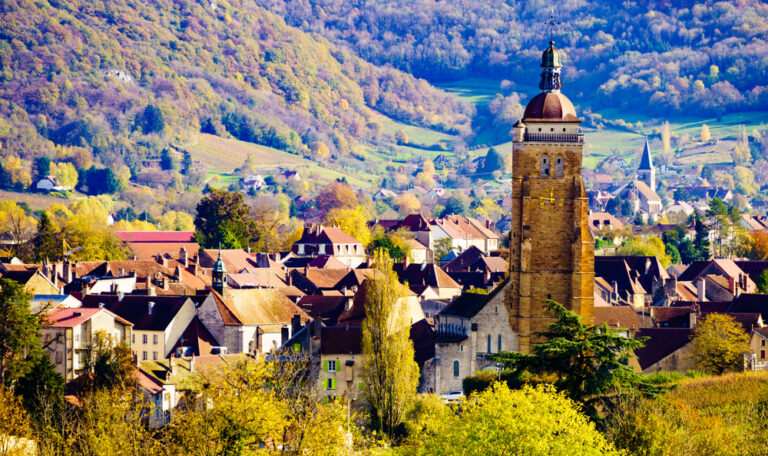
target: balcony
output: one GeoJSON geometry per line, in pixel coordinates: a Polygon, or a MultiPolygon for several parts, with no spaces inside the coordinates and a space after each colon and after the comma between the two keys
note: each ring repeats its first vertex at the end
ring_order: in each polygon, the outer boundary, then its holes
{"type": "Polygon", "coordinates": [[[524,142],[538,142],[561,143],[584,143],[584,135],[581,133],[525,133],[524,138],[524,142]]]}

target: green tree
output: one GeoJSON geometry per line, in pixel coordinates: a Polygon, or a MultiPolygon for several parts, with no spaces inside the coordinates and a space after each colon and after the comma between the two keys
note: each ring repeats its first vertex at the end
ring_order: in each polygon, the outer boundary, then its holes
{"type": "Polygon", "coordinates": [[[406,449],[405,454],[456,455],[525,455],[530,456],[621,455],[603,436],[580,410],[578,405],[564,394],[554,391],[551,387],[541,386],[535,387],[527,386],[519,390],[512,390],[504,383],[495,383],[485,391],[474,394],[457,408],[461,413],[439,414],[441,421],[433,425],[434,431],[428,435],[416,437],[406,449]]]}
{"type": "Polygon", "coordinates": [[[760,274],[757,279],[756,284],[759,292],[763,294],[768,294],[768,269],[764,269],[760,274]]]}
{"type": "Polygon", "coordinates": [[[17,379],[27,374],[33,367],[44,353],[42,349],[39,334],[42,324],[40,317],[31,313],[29,304],[30,296],[19,283],[9,279],[0,279],[0,384],[13,385],[17,379]]]}
{"type": "Polygon", "coordinates": [[[627,364],[634,350],[643,347],[643,340],[623,337],[606,325],[588,326],[582,320],[581,316],[552,300],[547,300],[546,306],[556,319],[547,331],[535,334],[546,341],[534,344],[531,354],[504,352],[491,356],[492,359],[503,364],[506,370],[505,377],[512,386],[520,386],[533,380],[548,383],[553,381],[558,390],[564,391],[571,399],[583,403],[589,415],[596,416],[598,407],[624,394],[633,394],[638,390],[647,394],[655,394],[658,390],[649,384],[627,364]]]}
{"type": "Polygon", "coordinates": [[[711,256],[709,236],[709,231],[704,222],[702,215],[697,210],[694,214],[694,221],[695,237],[693,243],[693,247],[696,252],[696,260],[709,260],[711,256]]]}
{"type": "Polygon", "coordinates": [[[725,314],[711,313],[698,323],[693,335],[693,355],[699,367],[712,374],[721,374],[728,370],[740,371],[743,367],[743,354],[750,352],[749,338],[743,328],[732,316],[725,314]]]}
{"type": "Polygon", "coordinates": [[[177,159],[172,155],[171,149],[166,147],[161,151],[160,165],[161,169],[165,170],[169,170],[173,171],[178,169],[177,159]]]}
{"type": "Polygon", "coordinates": [[[192,157],[189,151],[183,149],[182,153],[182,157],[181,166],[180,170],[182,174],[187,175],[192,167],[192,157]]]}
{"type": "Polygon", "coordinates": [[[54,226],[47,213],[43,212],[38,223],[38,231],[33,239],[34,253],[37,261],[41,261],[45,259],[53,260],[57,260],[62,253],[62,243],[61,234],[58,229],[54,226]]]}
{"type": "Polygon", "coordinates": [[[137,124],[145,134],[162,132],[165,127],[165,123],[162,111],[156,105],[148,104],[137,119],[137,124]]]}
{"type": "Polygon", "coordinates": [[[367,282],[365,293],[365,317],[362,333],[362,348],[363,358],[362,375],[364,386],[364,391],[370,411],[372,427],[378,431],[386,433],[390,438],[395,436],[409,406],[415,396],[419,375],[419,369],[414,359],[414,348],[409,336],[410,332],[410,323],[401,292],[401,286],[393,269],[393,262],[383,250],[379,249],[374,254],[373,276],[367,282]]]}
{"type": "Polygon", "coordinates": [[[255,229],[251,214],[251,209],[244,201],[243,195],[237,192],[230,192],[223,190],[212,189],[208,194],[204,196],[198,204],[194,223],[196,231],[195,240],[205,248],[246,248],[254,237],[255,229]]]}
{"type": "Polygon", "coordinates": [[[50,174],[51,174],[51,161],[49,157],[45,156],[35,157],[34,163],[36,172],[35,176],[37,180],[41,179],[50,174]]]}
{"type": "Polygon", "coordinates": [[[453,248],[453,240],[450,238],[442,238],[434,241],[434,259],[436,264],[438,264],[440,259],[441,259],[450,252],[453,248]]]}
{"type": "Polygon", "coordinates": [[[441,218],[450,215],[464,215],[467,210],[467,205],[466,201],[462,198],[456,196],[452,196],[446,201],[445,208],[440,216],[441,218]]]}
{"type": "Polygon", "coordinates": [[[56,370],[56,366],[51,362],[50,357],[43,354],[28,373],[18,380],[15,391],[22,399],[23,404],[29,415],[35,422],[42,423],[49,416],[59,416],[64,406],[64,379],[56,370]]]}
{"type": "Polygon", "coordinates": [[[488,173],[492,173],[497,170],[504,171],[505,167],[504,158],[494,147],[490,147],[487,153],[485,158],[483,172],[488,173]]]}

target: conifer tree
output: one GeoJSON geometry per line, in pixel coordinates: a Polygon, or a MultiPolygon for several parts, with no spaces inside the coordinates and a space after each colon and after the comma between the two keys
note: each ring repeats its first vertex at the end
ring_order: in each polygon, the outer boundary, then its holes
{"type": "Polygon", "coordinates": [[[410,323],[397,276],[393,270],[392,261],[384,250],[380,249],[375,252],[373,277],[366,282],[365,297],[365,318],[362,337],[363,366],[362,371],[365,394],[370,411],[372,427],[393,437],[397,431],[411,402],[415,396],[418,382],[419,370],[414,358],[414,349],[410,337],[410,323]]]}
{"type": "Polygon", "coordinates": [[[60,237],[60,233],[52,223],[47,213],[43,212],[38,223],[38,230],[33,240],[35,255],[39,262],[45,259],[56,260],[62,253],[62,245],[60,237]]]}

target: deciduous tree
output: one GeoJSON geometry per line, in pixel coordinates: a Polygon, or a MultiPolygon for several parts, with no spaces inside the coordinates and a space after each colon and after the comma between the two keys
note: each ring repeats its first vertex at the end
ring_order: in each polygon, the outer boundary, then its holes
{"type": "Polygon", "coordinates": [[[368,216],[365,210],[362,206],[358,206],[353,209],[345,208],[339,208],[333,209],[327,213],[323,223],[328,226],[336,225],[345,232],[360,241],[366,247],[371,243],[372,235],[370,230],[367,224],[368,220],[368,216]]]}
{"type": "Polygon", "coordinates": [[[28,373],[43,354],[39,333],[42,326],[41,318],[30,311],[29,301],[31,297],[18,282],[8,279],[0,279],[0,384],[12,384],[19,378],[28,373]]]}
{"type": "Polygon", "coordinates": [[[749,338],[743,328],[733,317],[726,314],[711,313],[698,323],[694,333],[693,342],[693,354],[699,367],[708,372],[719,375],[728,370],[741,370],[743,366],[743,354],[750,352],[749,338]]]}
{"type": "Polygon", "coordinates": [[[395,273],[392,268],[392,261],[384,251],[379,249],[375,252],[373,276],[368,280],[365,292],[365,311],[366,317],[363,323],[362,348],[363,358],[362,374],[365,394],[371,415],[371,424],[373,428],[391,437],[395,435],[416,393],[420,369],[414,360],[414,348],[409,336],[410,332],[410,323],[407,310],[402,307],[406,304],[401,295],[401,286],[395,273]]]}

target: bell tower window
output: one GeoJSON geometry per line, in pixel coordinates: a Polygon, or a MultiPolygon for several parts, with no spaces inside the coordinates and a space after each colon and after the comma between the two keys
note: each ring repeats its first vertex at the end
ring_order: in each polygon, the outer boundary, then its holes
{"type": "Polygon", "coordinates": [[[540,164],[540,177],[550,177],[550,162],[549,158],[547,154],[545,154],[541,157],[540,164]]]}
{"type": "Polygon", "coordinates": [[[555,159],[554,170],[554,177],[558,177],[559,178],[564,176],[564,159],[562,155],[558,155],[555,159]]]}

